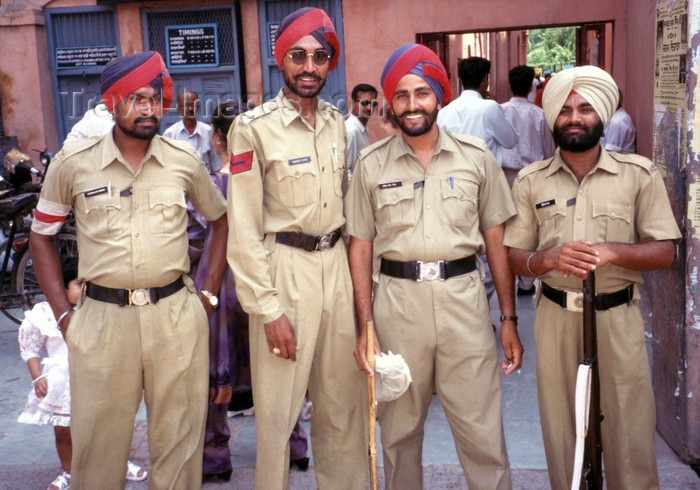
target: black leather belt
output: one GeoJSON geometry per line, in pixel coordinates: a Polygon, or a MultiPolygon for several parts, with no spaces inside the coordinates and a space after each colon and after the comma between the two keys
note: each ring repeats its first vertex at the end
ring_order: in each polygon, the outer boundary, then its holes
{"type": "Polygon", "coordinates": [[[111,303],[121,306],[140,306],[152,304],[156,304],[160,299],[163,299],[179,291],[184,285],[183,277],[180,277],[166,286],[153,288],[129,289],[118,289],[105,287],[89,282],[86,285],[86,295],[91,298],[99,301],[111,303]]]}
{"type": "Polygon", "coordinates": [[[334,231],[328,234],[321,236],[307,234],[299,232],[277,232],[275,240],[278,243],[302,249],[309,252],[328,250],[335,245],[342,235],[340,227],[334,231]]]}
{"type": "Polygon", "coordinates": [[[465,258],[449,261],[426,262],[420,261],[405,262],[395,261],[383,258],[381,259],[380,272],[391,277],[409,279],[420,282],[423,281],[445,280],[452,277],[463,275],[476,270],[476,257],[473,255],[465,258]]]}
{"type": "MultiPolygon", "coordinates": [[[[583,306],[583,293],[579,292],[563,291],[552,287],[542,282],[542,294],[548,299],[569,311],[582,312],[583,306]]],[[[595,310],[602,311],[628,303],[633,299],[634,291],[634,287],[631,283],[628,287],[612,293],[597,293],[595,299],[595,310]]]]}

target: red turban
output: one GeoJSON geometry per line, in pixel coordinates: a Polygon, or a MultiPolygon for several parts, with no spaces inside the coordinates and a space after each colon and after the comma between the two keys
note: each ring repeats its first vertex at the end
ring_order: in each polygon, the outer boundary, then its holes
{"type": "Polygon", "coordinates": [[[303,7],[284,18],[278,29],[274,52],[278,67],[282,68],[283,60],[286,53],[296,42],[307,35],[311,35],[323,45],[330,55],[330,71],[336,67],[340,53],[340,44],[334,27],[326,12],[318,8],[303,7]]]}
{"type": "Polygon", "coordinates": [[[105,104],[111,113],[115,103],[120,103],[136,90],[145,86],[151,86],[158,91],[162,90],[163,107],[167,109],[173,100],[173,87],[172,82],[162,57],[156,52],[151,51],[114,58],[104,68],[100,81],[100,88],[105,104]]]}
{"type": "Polygon", "coordinates": [[[425,46],[417,44],[407,44],[400,47],[390,56],[382,73],[381,84],[387,101],[391,101],[398,82],[407,74],[414,74],[425,80],[430,86],[443,106],[451,100],[451,91],[447,73],[442,63],[436,54],[425,46]]]}

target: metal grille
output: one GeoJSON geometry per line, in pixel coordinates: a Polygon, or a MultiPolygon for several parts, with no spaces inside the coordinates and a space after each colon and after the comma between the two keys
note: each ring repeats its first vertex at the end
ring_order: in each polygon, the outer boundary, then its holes
{"type": "Polygon", "coordinates": [[[235,33],[233,22],[232,8],[215,9],[183,10],[165,12],[154,11],[146,13],[148,29],[148,37],[150,49],[159,52],[165,59],[166,55],[165,44],[165,27],[173,25],[184,25],[210,23],[218,23],[218,42],[220,58],[220,65],[229,66],[237,64],[235,33]]]}
{"type": "Polygon", "coordinates": [[[109,11],[91,11],[93,12],[52,13],[52,27],[54,48],[65,48],[74,47],[115,45],[118,38],[113,12],[109,11]]]}

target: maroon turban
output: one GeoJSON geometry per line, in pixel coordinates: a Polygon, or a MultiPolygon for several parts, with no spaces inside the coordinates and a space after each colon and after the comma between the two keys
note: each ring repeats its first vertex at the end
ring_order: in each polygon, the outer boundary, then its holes
{"type": "Polygon", "coordinates": [[[120,103],[136,90],[145,86],[151,86],[159,92],[162,88],[163,107],[167,109],[173,100],[173,87],[172,82],[162,57],[156,52],[151,51],[114,58],[106,65],[100,78],[100,90],[108,110],[112,112],[115,103],[120,103]]]}
{"type": "Polygon", "coordinates": [[[451,91],[447,73],[442,63],[436,54],[425,46],[417,44],[406,44],[394,51],[388,60],[382,74],[381,83],[386,101],[391,101],[398,83],[406,74],[414,74],[425,80],[432,89],[443,106],[451,100],[451,91]]]}
{"type": "Polygon", "coordinates": [[[302,38],[311,34],[330,53],[330,71],[336,67],[340,53],[340,44],[334,27],[326,12],[318,8],[305,7],[297,10],[284,18],[278,29],[274,52],[278,67],[282,68],[284,56],[293,45],[302,38]]]}

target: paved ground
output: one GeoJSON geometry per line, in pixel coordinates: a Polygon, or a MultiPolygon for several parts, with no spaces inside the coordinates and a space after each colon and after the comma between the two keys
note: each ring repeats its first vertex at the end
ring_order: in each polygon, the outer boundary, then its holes
{"type": "MultiPolygon", "coordinates": [[[[16,339],[17,326],[0,317],[0,488],[9,490],[44,489],[60,470],[50,428],[18,424],[15,420],[23,406],[30,383],[26,367],[19,357],[16,339]]],[[[503,385],[504,394],[503,407],[507,445],[513,472],[514,488],[531,490],[548,489],[544,454],[537,411],[532,331],[533,311],[531,298],[520,298],[518,308],[521,319],[520,329],[526,351],[525,363],[520,372],[504,380],[503,385]]],[[[453,445],[450,431],[438,400],[434,399],[428,418],[424,446],[424,489],[458,489],[467,488],[453,445]]],[[[254,433],[254,417],[239,417],[230,420],[234,471],[231,482],[227,484],[206,484],[205,488],[249,489],[253,487],[255,454],[254,433]]],[[[700,488],[700,480],[694,472],[678,458],[661,438],[657,435],[656,446],[662,489],[683,489],[700,488]]],[[[135,461],[146,465],[148,460],[145,415],[143,407],[136,419],[132,456],[135,461]]],[[[312,470],[308,472],[291,471],[290,484],[292,489],[316,488],[312,470]]],[[[128,489],[145,489],[148,483],[128,484],[128,489]]],[[[492,309],[492,316],[497,319],[498,313],[492,309]]]]}

